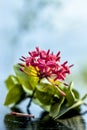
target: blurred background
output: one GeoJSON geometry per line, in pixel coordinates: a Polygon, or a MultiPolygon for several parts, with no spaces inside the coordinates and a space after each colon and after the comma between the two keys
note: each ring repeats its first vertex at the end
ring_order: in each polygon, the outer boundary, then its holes
{"type": "Polygon", "coordinates": [[[11,0],[0,0],[0,80],[5,80],[8,76],[10,74],[14,73],[13,69],[13,65],[17,63],[18,62],[20,62],[19,59],[22,55],[27,56],[28,52],[34,50],[36,46],[38,46],[42,49],[49,49],[55,53],[56,53],[61,50],[61,63],[67,60],[70,64],[74,64],[74,67],[71,68],[71,74],[68,79],[69,81],[73,81],[75,86],[78,90],[81,89],[81,94],[83,90],[83,86],[86,92],[87,90],[87,0],[11,0]],[[82,88],[79,87],[81,86],[82,88]]]}

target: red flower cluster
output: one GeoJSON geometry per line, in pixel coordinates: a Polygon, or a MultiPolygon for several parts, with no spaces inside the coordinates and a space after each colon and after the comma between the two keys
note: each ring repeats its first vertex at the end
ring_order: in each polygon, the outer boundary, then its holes
{"type": "MultiPolygon", "coordinates": [[[[25,58],[25,57],[22,56],[21,60],[25,62],[25,65],[23,66],[27,67],[32,66],[36,69],[38,77],[41,79],[45,77],[45,78],[49,79],[47,78],[53,78],[55,80],[64,80],[66,78],[66,74],[70,74],[70,67],[74,66],[72,65],[68,66],[67,63],[67,61],[62,64],[60,64],[60,52],[59,52],[55,55],[54,56],[53,51],[51,54],[49,49],[48,51],[41,50],[38,48],[37,47],[35,51],[29,52],[29,56],[25,58]]],[[[21,65],[23,65],[22,63],[21,65]]]]}

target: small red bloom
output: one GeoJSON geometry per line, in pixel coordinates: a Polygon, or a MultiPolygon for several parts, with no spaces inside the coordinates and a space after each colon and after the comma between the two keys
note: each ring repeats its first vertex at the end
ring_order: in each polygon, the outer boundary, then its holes
{"type": "Polygon", "coordinates": [[[46,78],[49,82],[53,84],[56,89],[64,96],[66,96],[65,92],[64,92],[59,88],[57,84],[53,83],[50,79],[52,79],[54,81],[59,80],[63,80],[65,79],[67,74],[70,74],[70,67],[74,66],[72,65],[68,66],[67,63],[68,63],[67,61],[62,64],[60,62],[60,51],[55,55],[54,53],[53,55],[53,51],[51,54],[49,49],[48,51],[41,50],[37,47],[35,51],[29,52],[28,51],[29,56],[25,57],[21,56],[23,57],[20,59],[23,63],[24,64],[18,64],[21,66],[20,70],[23,71],[30,76],[35,76],[39,77],[39,82],[42,78],[46,78]],[[28,69],[28,73],[27,70],[25,68],[29,69],[30,68],[28,67],[32,67],[36,70],[34,71],[30,70],[30,72],[28,69]],[[32,71],[32,75],[31,73],[32,71]]]}
{"type": "Polygon", "coordinates": [[[26,63],[25,64],[25,66],[23,63],[23,66],[27,67],[32,66],[35,68],[39,68],[35,70],[37,70],[37,75],[40,79],[45,78],[53,78],[55,80],[63,80],[65,79],[67,74],[70,74],[70,67],[72,67],[72,65],[68,66],[67,63],[68,63],[67,61],[62,64],[60,62],[60,53],[59,51],[56,55],[52,52],[51,54],[49,49],[48,51],[41,50],[38,48],[35,49],[37,50],[27,53],[30,55],[26,57],[26,58],[22,56],[21,60],[26,63]]]}

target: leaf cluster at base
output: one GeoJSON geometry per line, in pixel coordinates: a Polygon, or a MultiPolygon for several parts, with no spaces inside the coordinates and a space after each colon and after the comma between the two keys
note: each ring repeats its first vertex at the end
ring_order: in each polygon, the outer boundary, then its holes
{"type": "Polygon", "coordinates": [[[49,115],[55,119],[58,118],[70,110],[76,108],[85,102],[82,101],[86,98],[87,94],[81,99],[80,100],[79,94],[76,90],[72,88],[72,83],[70,83],[70,85],[68,87],[64,86],[64,84],[60,82],[56,82],[56,84],[59,88],[62,91],[67,95],[65,96],[61,95],[60,93],[53,84],[50,83],[44,79],[39,82],[39,78],[36,76],[30,76],[19,70],[19,66],[17,64],[14,68],[16,76],[12,75],[11,75],[7,78],[5,82],[7,87],[8,91],[4,104],[4,105],[8,106],[11,105],[15,105],[19,103],[28,97],[32,97],[33,91],[35,90],[32,101],[37,104],[44,109],[49,112],[49,115]]]}

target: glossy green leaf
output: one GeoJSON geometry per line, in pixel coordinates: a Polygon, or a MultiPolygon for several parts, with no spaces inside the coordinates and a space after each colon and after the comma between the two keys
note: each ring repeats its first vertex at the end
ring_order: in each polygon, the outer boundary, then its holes
{"type": "Polygon", "coordinates": [[[42,82],[38,84],[37,83],[36,88],[39,90],[37,91],[48,93],[46,94],[50,93],[48,94],[54,94],[55,92],[55,87],[47,83],[44,83],[42,82]]]}
{"type": "Polygon", "coordinates": [[[46,83],[40,83],[36,85],[36,88],[41,92],[47,92],[51,93],[52,91],[51,85],[46,83]]]}
{"type": "Polygon", "coordinates": [[[13,67],[15,68],[14,69],[17,76],[21,84],[26,88],[30,90],[34,89],[36,85],[38,82],[38,78],[36,77],[29,76],[23,72],[20,71],[20,67],[17,65],[13,67]]]}
{"type": "Polygon", "coordinates": [[[12,75],[10,75],[6,80],[5,82],[8,89],[12,88],[14,85],[19,84],[18,78],[16,76],[12,75]]]}
{"type": "Polygon", "coordinates": [[[16,85],[9,90],[5,100],[4,106],[5,104],[6,106],[11,104],[15,104],[20,101],[22,96],[24,92],[21,85],[16,85]]]}
{"type": "Polygon", "coordinates": [[[44,104],[41,102],[40,101],[38,98],[33,98],[32,101],[36,104],[38,105],[46,111],[49,112],[50,110],[50,104],[48,105],[49,104],[44,104]]]}
{"type": "Polygon", "coordinates": [[[59,114],[58,115],[53,118],[56,119],[60,117],[69,111],[75,108],[78,108],[82,103],[83,105],[83,100],[81,99],[79,100],[69,107],[64,105],[61,109],[59,114]]]}
{"type": "Polygon", "coordinates": [[[58,101],[60,102],[57,102],[51,105],[51,107],[49,115],[54,118],[55,117],[60,113],[60,109],[61,109],[63,102],[64,104],[65,97],[63,97],[58,101]]]}
{"type": "Polygon", "coordinates": [[[57,82],[56,80],[54,84],[57,86],[55,87],[54,85],[55,90],[55,92],[61,99],[61,95],[66,95],[65,92],[65,86],[62,82],[58,81],[57,82]]]}
{"type": "Polygon", "coordinates": [[[62,90],[64,90],[65,86],[62,82],[58,81],[56,81],[55,84],[59,86],[58,87],[62,90]]]}
{"type": "Polygon", "coordinates": [[[79,93],[76,91],[78,90],[72,89],[72,91],[74,94],[76,99],[79,99],[80,97],[79,93]]]}
{"type": "Polygon", "coordinates": [[[38,78],[36,70],[35,71],[34,67],[29,66],[31,67],[26,67],[25,66],[24,71],[28,72],[26,73],[30,75],[28,75],[28,80],[30,84],[34,89],[37,84],[39,80],[39,78],[38,78]]]}
{"type": "Polygon", "coordinates": [[[41,92],[37,90],[36,89],[35,97],[43,104],[47,105],[51,104],[52,99],[53,95],[49,94],[50,93],[41,92]]]}
{"type": "Polygon", "coordinates": [[[74,92],[72,90],[72,82],[68,87],[67,89],[66,87],[66,98],[69,106],[71,106],[76,100],[76,98],[74,92]]]}
{"type": "Polygon", "coordinates": [[[47,83],[41,82],[39,84],[38,83],[36,87],[39,91],[44,92],[46,92],[48,95],[48,93],[52,95],[57,96],[59,99],[61,96],[61,95],[57,88],[56,86],[55,88],[55,85],[47,83]]]}

